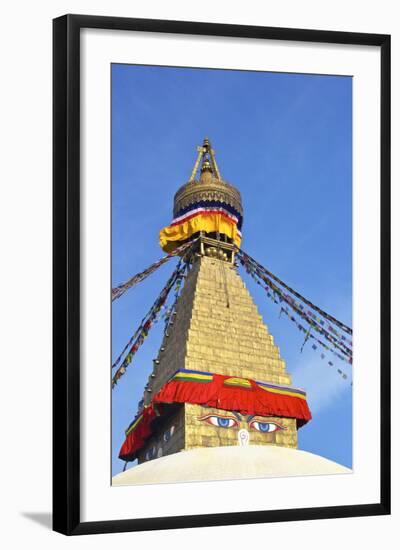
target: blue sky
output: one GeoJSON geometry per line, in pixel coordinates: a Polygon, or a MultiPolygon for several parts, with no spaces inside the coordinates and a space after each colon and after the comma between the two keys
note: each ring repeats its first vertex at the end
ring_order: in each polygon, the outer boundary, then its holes
{"type": "MultiPolygon", "coordinates": [[[[112,65],[112,279],[114,287],[164,255],[158,244],[158,231],[172,220],[173,193],[189,178],[196,156],[196,147],[208,135],[215,150],[222,177],[240,189],[244,206],[243,249],[287,283],[319,306],[350,326],[352,320],[352,77],[119,65],[112,65]]],[[[299,431],[299,448],[322,455],[350,467],[352,463],[352,393],[350,383],[344,380],[307,344],[301,354],[302,335],[286,317],[279,318],[279,309],[241,269],[242,276],[280,350],[295,385],[306,389],[313,420],[299,431]]],[[[162,324],[154,327],[112,395],[112,475],[121,471],[123,464],[117,457],[125,429],[133,418],[161,341],[162,324]]],[[[113,360],[118,355],[154,301],[173,269],[175,258],[113,304],[112,333],[113,360]]],[[[351,370],[337,358],[334,365],[351,375],[351,370]]]]}

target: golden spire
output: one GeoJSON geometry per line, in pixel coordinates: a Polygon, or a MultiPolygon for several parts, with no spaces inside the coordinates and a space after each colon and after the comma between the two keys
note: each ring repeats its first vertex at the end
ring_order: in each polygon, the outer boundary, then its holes
{"type": "Polygon", "coordinates": [[[221,181],[221,177],[215,157],[215,152],[212,148],[208,136],[204,138],[202,146],[197,146],[198,155],[192,171],[191,176],[189,182],[195,181],[196,176],[201,161],[203,161],[202,165],[201,172],[208,171],[216,178],[221,181]]]}
{"type": "Polygon", "coordinates": [[[206,136],[202,145],[197,147],[198,154],[189,181],[179,188],[174,197],[174,216],[176,216],[185,208],[200,201],[220,201],[233,207],[237,211],[240,216],[243,216],[243,210],[240,192],[232,185],[222,179],[218,167],[215,156],[215,151],[213,150],[209,139],[206,136]],[[199,176],[196,180],[197,172],[201,172],[199,176]]]}
{"type": "Polygon", "coordinates": [[[202,173],[206,171],[211,172],[212,172],[210,161],[205,157],[203,160],[203,162],[201,170],[202,173]]]}

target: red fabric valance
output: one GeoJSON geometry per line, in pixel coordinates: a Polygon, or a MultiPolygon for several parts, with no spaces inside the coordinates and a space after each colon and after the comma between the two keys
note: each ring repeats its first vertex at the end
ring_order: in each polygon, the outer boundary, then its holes
{"type": "Polygon", "coordinates": [[[151,425],[152,421],[158,414],[162,414],[161,404],[184,403],[192,403],[229,411],[236,411],[246,415],[273,416],[297,419],[297,427],[301,427],[311,419],[311,414],[304,393],[289,387],[283,387],[254,381],[254,380],[208,373],[199,373],[181,370],[173,378],[162,387],[142,413],[131,425],[126,432],[126,439],[120,450],[119,458],[130,461],[135,459],[137,451],[143,446],[146,440],[152,433],[151,425]]]}

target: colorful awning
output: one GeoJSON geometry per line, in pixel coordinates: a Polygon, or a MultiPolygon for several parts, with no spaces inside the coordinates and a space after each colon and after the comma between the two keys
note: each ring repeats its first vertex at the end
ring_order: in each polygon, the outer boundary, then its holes
{"type": "Polygon", "coordinates": [[[129,461],[136,459],[136,452],[142,448],[146,440],[152,433],[151,422],[157,416],[163,414],[162,404],[189,403],[202,405],[229,411],[236,411],[246,415],[273,416],[297,419],[297,427],[301,427],[311,419],[311,413],[307,404],[305,391],[299,389],[242,378],[182,369],[176,372],[174,376],[166,383],[154,397],[151,402],[126,430],[126,439],[121,448],[119,458],[129,461]]]}
{"type": "Polygon", "coordinates": [[[242,223],[242,217],[232,206],[220,201],[201,201],[179,211],[171,224],[160,231],[160,246],[164,251],[169,253],[179,246],[197,232],[203,231],[207,233],[219,232],[232,239],[234,243],[239,247],[241,242],[241,234],[240,230],[242,223]]]}

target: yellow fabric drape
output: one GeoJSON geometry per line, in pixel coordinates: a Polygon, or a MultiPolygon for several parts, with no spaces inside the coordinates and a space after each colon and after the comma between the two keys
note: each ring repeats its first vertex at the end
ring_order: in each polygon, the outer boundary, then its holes
{"type": "Polygon", "coordinates": [[[161,248],[166,252],[170,252],[179,246],[180,242],[189,238],[196,232],[203,231],[208,233],[213,232],[218,232],[228,235],[239,248],[241,241],[237,226],[233,221],[229,221],[226,217],[219,213],[213,213],[211,214],[200,214],[188,220],[176,225],[166,227],[161,230],[159,239],[161,248]]]}

